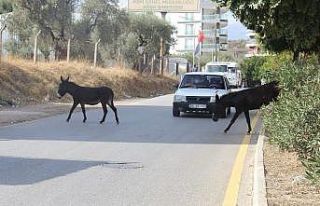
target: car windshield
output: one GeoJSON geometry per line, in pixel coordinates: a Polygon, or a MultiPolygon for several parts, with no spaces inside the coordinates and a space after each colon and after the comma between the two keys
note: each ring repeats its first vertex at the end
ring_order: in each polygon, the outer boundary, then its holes
{"type": "Polygon", "coordinates": [[[227,72],[227,65],[207,65],[207,72],[227,72]]]}
{"type": "Polygon", "coordinates": [[[180,85],[180,88],[210,88],[221,89],[225,89],[225,86],[223,77],[218,75],[185,75],[180,85]]]}

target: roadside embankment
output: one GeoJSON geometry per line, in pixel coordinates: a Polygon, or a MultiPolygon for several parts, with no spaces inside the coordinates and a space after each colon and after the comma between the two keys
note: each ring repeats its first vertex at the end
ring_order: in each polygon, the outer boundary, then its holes
{"type": "Polygon", "coordinates": [[[164,77],[156,76],[142,75],[130,69],[106,68],[92,68],[88,63],[74,62],[69,63],[65,62],[46,62],[34,64],[33,62],[19,59],[15,59],[7,62],[2,62],[0,66],[0,105],[8,106],[13,105],[22,105],[40,103],[57,102],[62,101],[67,102],[71,100],[69,96],[62,100],[58,100],[56,95],[61,76],[65,77],[70,76],[70,80],[82,86],[107,86],[113,89],[116,99],[121,99],[135,97],[147,97],[170,93],[174,91],[174,85],[178,82],[174,78],[163,76],[164,77]]]}

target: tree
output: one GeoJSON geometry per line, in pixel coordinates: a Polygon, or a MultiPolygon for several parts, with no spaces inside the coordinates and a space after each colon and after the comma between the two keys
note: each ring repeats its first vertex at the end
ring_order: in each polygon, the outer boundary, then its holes
{"type": "Polygon", "coordinates": [[[123,56],[128,62],[133,64],[138,62],[139,58],[139,54],[138,49],[139,46],[144,46],[144,53],[151,57],[155,54],[158,58],[160,55],[160,37],[164,38],[165,46],[165,55],[169,54],[170,46],[174,44],[174,39],[171,37],[175,29],[170,24],[156,16],[150,13],[145,14],[130,14],[129,17],[130,23],[127,28],[126,33],[123,33],[119,39],[118,44],[118,48],[120,48],[120,52],[123,56]]]}
{"type": "Polygon", "coordinates": [[[86,0],[83,4],[81,10],[83,21],[88,23],[87,33],[90,33],[90,40],[94,42],[99,39],[101,40],[100,47],[100,54],[105,58],[100,58],[100,61],[109,59],[113,59],[117,56],[118,52],[118,48],[116,43],[121,34],[125,33],[129,24],[129,21],[127,12],[118,8],[117,1],[113,0],[86,0]]]}
{"type": "Polygon", "coordinates": [[[217,1],[224,5],[228,5],[237,18],[249,28],[255,31],[260,35],[262,43],[264,43],[267,49],[278,52],[286,50],[291,50],[294,54],[294,61],[298,58],[300,52],[311,53],[320,51],[320,5],[318,0],[310,0],[306,1],[300,0],[266,0],[262,1],[252,0],[219,0],[217,1]]]}
{"type": "Polygon", "coordinates": [[[3,14],[7,13],[12,12],[13,8],[12,1],[6,0],[1,0],[0,3],[0,15],[3,14]]]}
{"type": "MultiPolygon", "coordinates": [[[[22,13],[25,13],[27,18],[33,23],[28,27],[33,27],[37,30],[41,30],[41,37],[43,40],[46,39],[47,41],[43,41],[43,44],[48,43],[50,44],[40,47],[40,50],[45,48],[44,53],[48,53],[47,51],[52,43],[55,54],[55,59],[62,59],[66,58],[66,41],[72,34],[71,28],[72,24],[72,17],[76,3],[79,1],[77,0],[46,0],[42,1],[34,0],[27,1],[21,0],[15,0],[16,6],[14,10],[14,16],[18,16],[22,13]]],[[[14,23],[21,24],[20,22],[16,22],[14,23]]]]}

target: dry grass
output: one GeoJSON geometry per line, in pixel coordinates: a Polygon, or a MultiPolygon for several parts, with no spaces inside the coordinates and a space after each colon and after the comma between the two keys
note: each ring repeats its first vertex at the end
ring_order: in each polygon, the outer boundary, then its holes
{"type": "Polygon", "coordinates": [[[293,153],[282,151],[276,146],[269,143],[265,141],[264,152],[264,160],[266,176],[267,190],[268,205],[272,206],[277,205],[294,205],[298,206],[305,205],[320,205],[320,189],[312,185],[308,180],[304,178],[305,171],[301,163],[298,159],[297,155],[293,153]]]}
{"type": "Polygon", "coordinates": [[[0,73],[0,100],[5,101],[11,101],[17,104],[40,103],[50,101],[57,101],[56,94],[61,75],[65,77],[70,76],[70,80],[82,86],[107,86],[113,89],[117,100],[128,96],[137,97],[146,97],[169,93],[174,90],[174,85],[178,82],[174,79],[169,77],[154,77],[146,75],[142,76],[138,73],[129,69],[107,68],[93,68],[88,64],[84,62],[73,62],[69,63],[65,62],[60,62],[48,63],[43,62],[36,64],[32,63],[34,62],[18,59],[10,60],[1,64],[0,73]]]}

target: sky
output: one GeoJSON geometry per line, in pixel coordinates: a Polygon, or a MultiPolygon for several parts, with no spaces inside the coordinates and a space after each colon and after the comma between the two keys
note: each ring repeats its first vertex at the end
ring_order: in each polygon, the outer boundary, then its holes
{"type": "Polygon", "coordinates": [[[232,12],[228,12],[228,39],[231,40],[247,39],[246,33],[247,35],[247,30],[245,26],[239,21],[236,20],[233,16],[232,12]]]}
{"type": "MultiPolygon", "coordinates": [[[[247,30],[245,26],[240,22],[236,20],[233,16],[232,12],[228,12],[228,39],[231,40],[247,39],[246,33],[247,35],[247,30]]],[[[119,0],[120,7],[121,6],[126,6],[128,2],[128,0],[119,0]]]]}

